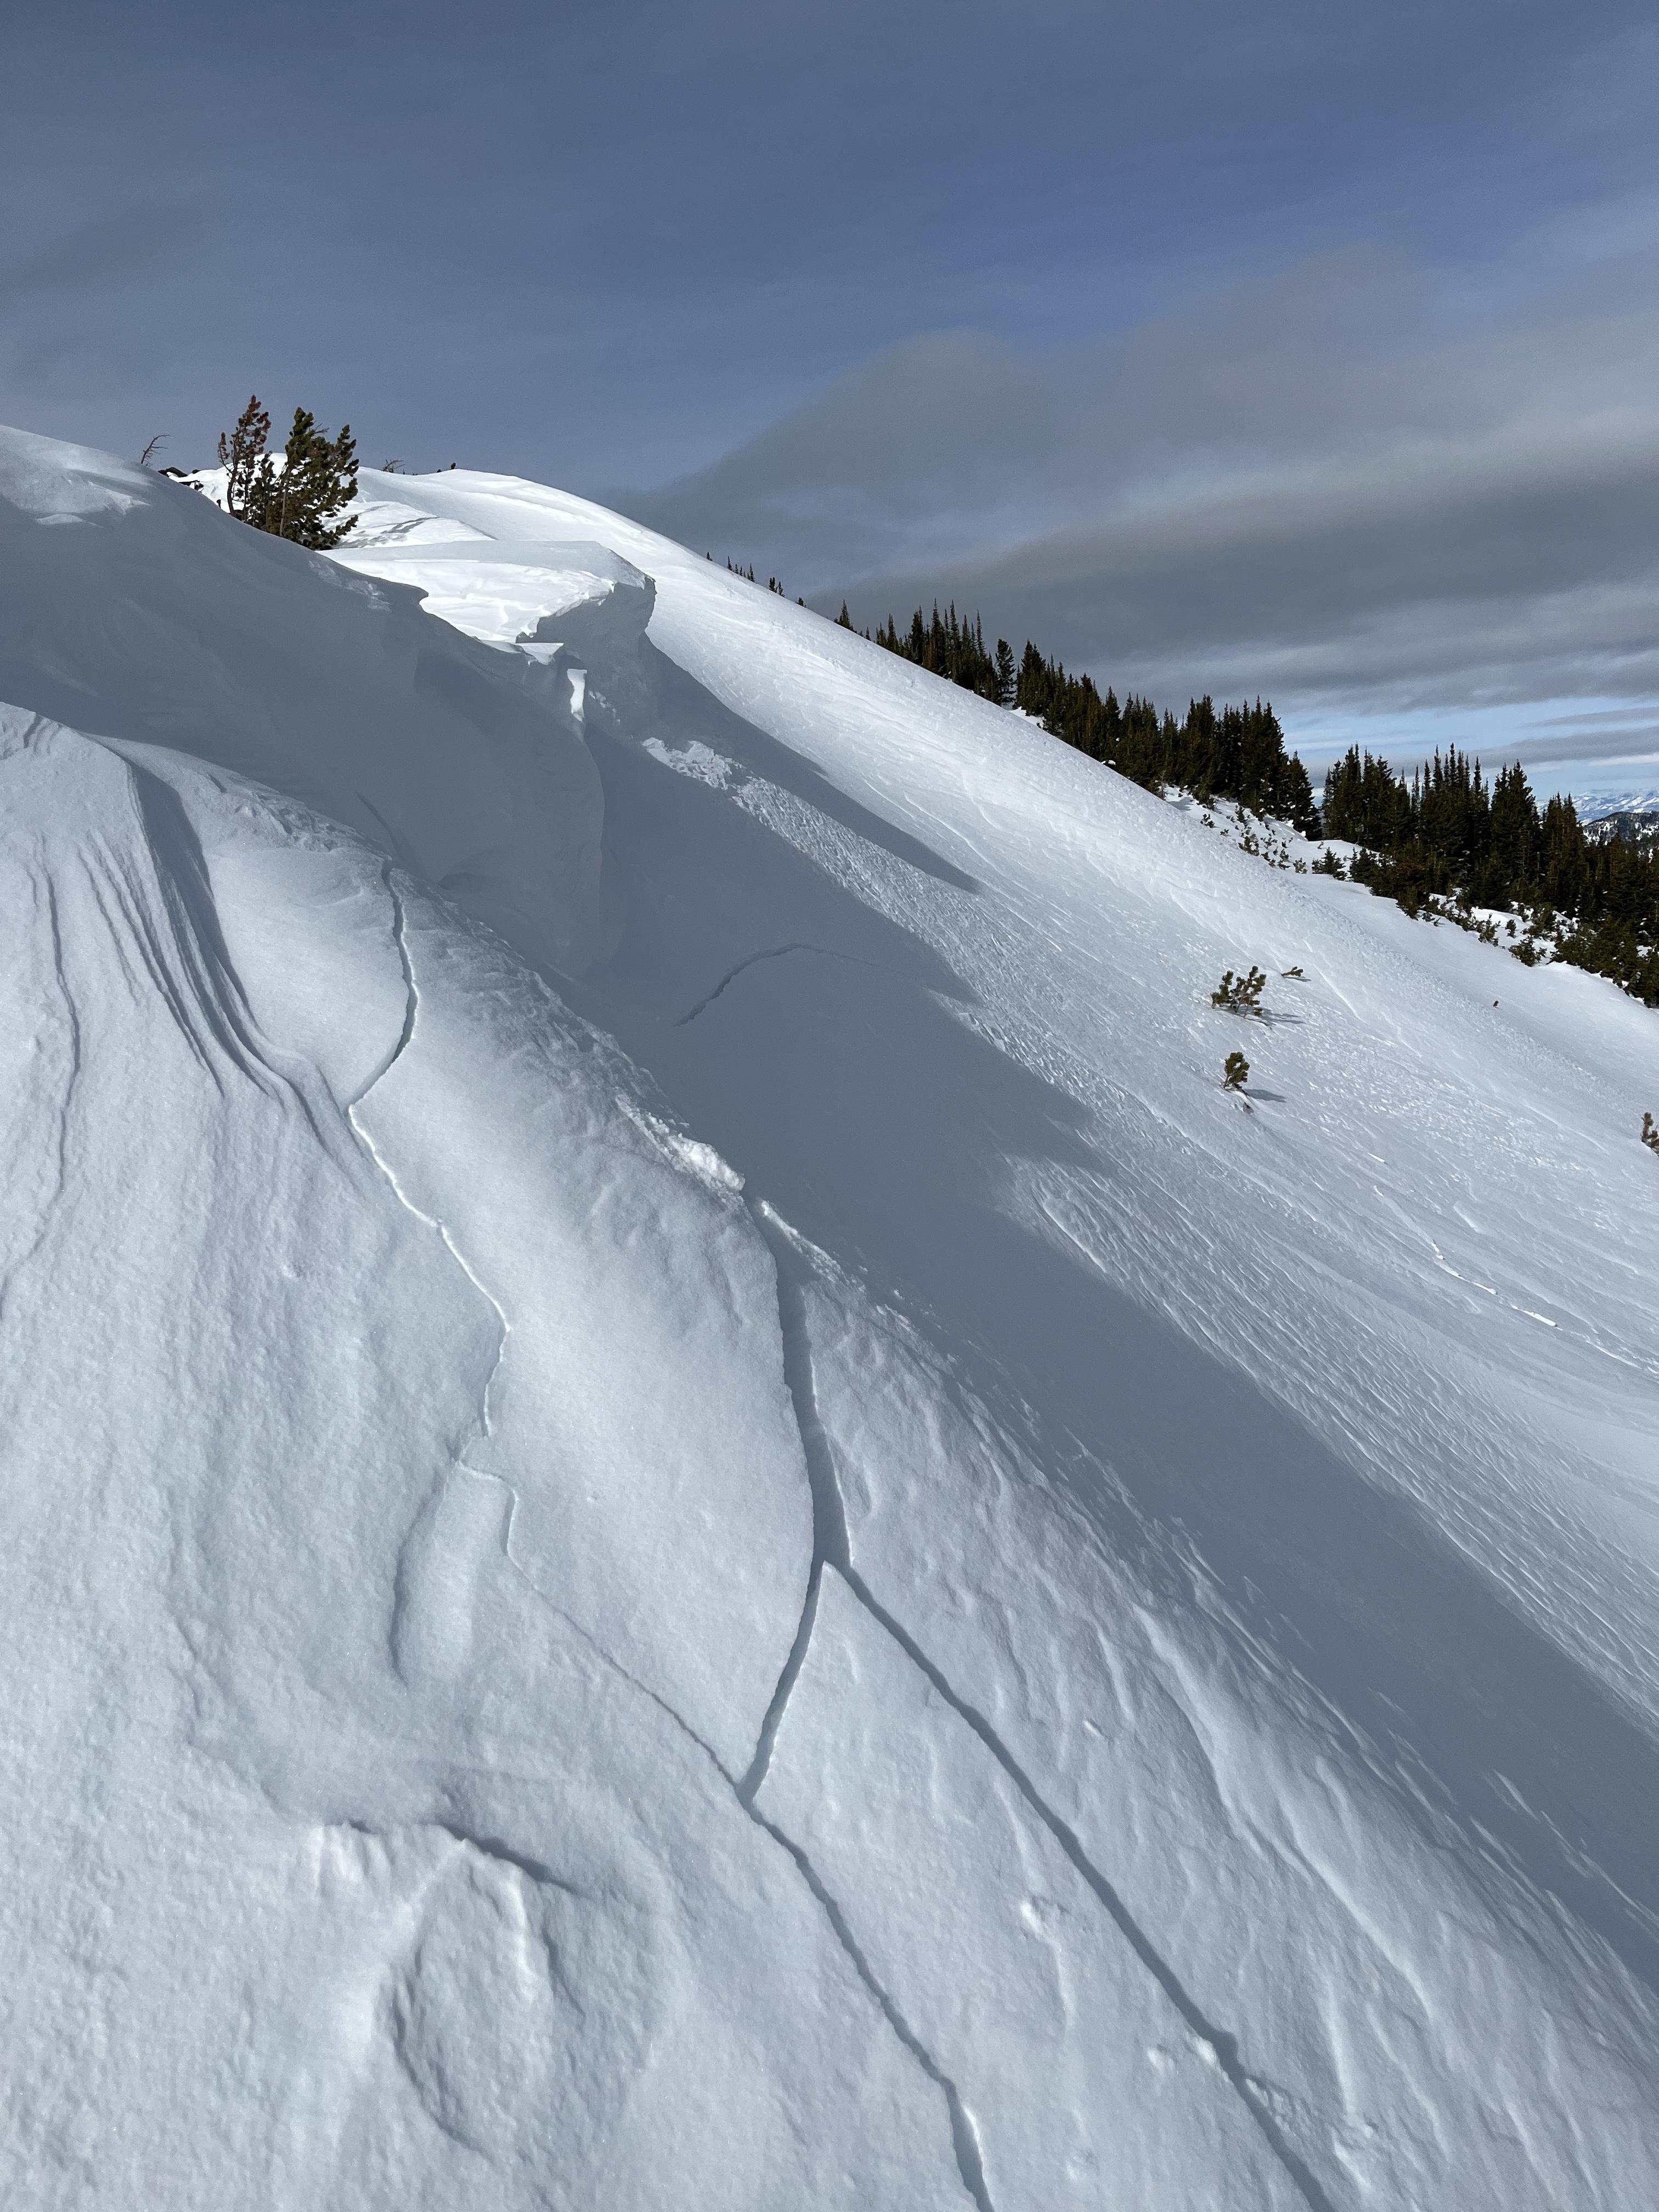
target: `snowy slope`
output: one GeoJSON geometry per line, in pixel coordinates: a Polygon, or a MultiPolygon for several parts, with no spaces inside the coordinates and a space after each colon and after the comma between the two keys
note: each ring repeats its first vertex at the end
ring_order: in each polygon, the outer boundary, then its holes
{"type": "Polygon", "coordinates": [[[1271,871],[1030,728],[599,508],[510,478],[365,477],[361,530],[331,561],[257,538],[188,491],[81,450],[7,434],[0,458],[6,971],[4,1743],[4,2194],[27,2204],[1625,2207],[1659,2196],[1656,1169],[1634,1133],[1656,1090],[1654,1017],[1595,977],[1518,963],[1342,884],[1271,871]],[[1269,969],[1267,1023],[1210,1007],[1223,966],[1269,969]],[[1217,1083],[1236,1044],[1253,1063],[1248,1109],[1217,1083]]]}

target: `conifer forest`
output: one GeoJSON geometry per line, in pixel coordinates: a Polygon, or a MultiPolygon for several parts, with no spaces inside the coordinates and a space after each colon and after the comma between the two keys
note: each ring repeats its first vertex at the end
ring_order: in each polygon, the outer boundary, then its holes
{"type": "MultiPolygon", "coordinates": [[[[1536,959],[1539,939],[1552,943],[1555,957],[1608,976],[1646,1004],[1659,1005],[1659,849],[1623,838],[1588,836],[1571,797],[1553,797],[1540,808],[1521,765],[1512,763],[1489,781],[1478,761],[1455,748],[1407,776],[1355,747],[1328,772],[1320,801],[1269,704],[1216,706],[1209,696],[1189,702],[1184,720],[1132,693],[1121,705],[1110,686],[1103,695],[1090,675],[1073,675],[1028,640],[1017,663],[1006,639],[988,648],[981,623],[934,605],[929,619],[919,606],[903,630],[890,615],[872,641],[930,672],[1038,721],[1054,737],[1151,790],[1178,787],[1206,805],[1225,800],[1261,817],[1288,823],[1303,837],[1346,842],[1358,848],[1348,872],[1412,915],[1436,912],[1466,920],[1476,908],[1526,917],[1526,930],[1510,948],[1522,960],[1536,959]]],[[[845,602],[837,622],[854,627],[845,602]]]]}

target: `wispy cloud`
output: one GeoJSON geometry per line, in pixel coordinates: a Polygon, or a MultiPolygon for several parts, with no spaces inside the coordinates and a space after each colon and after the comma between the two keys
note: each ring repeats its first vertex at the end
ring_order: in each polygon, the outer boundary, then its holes
{"type": "Polygon", "coordinates": [[[938,593],[982,610],[988,627],[1158,695],[1261,689],[1286,702],[1391,706],[1659,693],[1659,253],[1646,248],[1561,278],[1549,294],[1474,319],[1391,252],[1328,255],[1102,344],[1026,357],[962,335],[908,346],[841,385],[721,464],[635,507],[684,538],[749,553],[827,604],[845,591],[861,621],[938,593]]]}

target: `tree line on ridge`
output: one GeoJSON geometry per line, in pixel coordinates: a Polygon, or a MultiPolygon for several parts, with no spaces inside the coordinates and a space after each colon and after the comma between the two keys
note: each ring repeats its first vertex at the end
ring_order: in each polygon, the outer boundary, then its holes
{"type": "MultiPolygon", "coordinates": [[[[1182,721],[1133,693],[1121,704],[1086,675],[1074,676],[1028,641],[1018,663],[1006,639],[988,648],[978,616],[970,622],[934,605],[930,620],[918,606],[905,630],[890,615],[872,641],[933,674],[1038,721],[1054,737],[1152,791],[1176,786],[1206,804],[1227,799],[1259,816],[1289,823],[1301,836],[1353,843],[1352,877],[1416,915],[1438,899],[1463,912],[1476,907],[1528,915],[1528,932],[1513,949],[1522,960],[1535,959],[1534,939],[1552,936],[1557,957],[1608,976],[1648,1005],[1659,1004],[1659,847],[1587,837],[1571,797],[1552,797],[1541,809],[1519,763],[1510,763],[1489,781],[1478,762],[1454,748],[1408,777],[1355,747],[1328,772],[1318,803],[1304,764],[1288,748],[1271,706],[1191,702],[1182,721]]],[[[844,601],[837,623],[854,628],[844,601]]]]}

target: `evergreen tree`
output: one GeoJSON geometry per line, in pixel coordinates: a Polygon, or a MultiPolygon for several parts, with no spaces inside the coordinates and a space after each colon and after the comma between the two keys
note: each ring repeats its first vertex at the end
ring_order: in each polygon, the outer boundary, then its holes
{"type": "MultiPolygon", "coordinates": [[[[1018,664],[1006,639],[987,650],[981,622],[934,605],[929,615],[917,606],[903,632],[890,612],[874,641],[898,657],[1040,722],[1053,736],[1150,789],[1182,788],[1207,803],[1227,799],[1262,817],[1288,821],[1303,836],[1338,838],[1359,848],[1349,871],[1329,852],[1314,864],[1316,872],[1352,877],[1417,914],[1431,901],[1530,911],[1534,929],[1514,947],[1521,957],[1536,959],[1535,933],[1553,930],[1559,956],[1608,975],[1650,1004],[1659,1004],[1659,847],[1587,838],[1571,799],[1553,798],[1541,811],[1519,764],[1508,766],[1489,784],[1479,762],[1452,748],[1407,776],[1395,775],[1385,760],[1354,746],[1327,772],[1321,807],[1302,761],[1288,749],[1273,709],[1264,702],[1218,708],[1210,696],[1190,701],[1183,721],[1139,696],[1101,695],[1090,675],[1074,676],[1028,640],[1018,664]]],[[[838,623],[854,627],[844,601],[838,623]]]]}
{"type": "Polygon", "coordinates": [[[306,410],[296,408],[285,447],[277,505],[279,533],[313,550],[325,550],[343,541],[355,526],[354,520],[337,520],[341,512],[356,497],[358,466],[355,441],[346,424],[332,440],[317,428],[313,416],[306,410]]]}
{"type": "Polygon", "coordinates": [[[1524,772],[1517,762],[1500,771],[1492,792],[1486,860],[1476,896],[1480,903],[1497,907],[1507,903],[1516,888],[1534,879],[1540,836],[1540,822],[1537,806],[1524,772]]]}
{"type": "Polygon", "coordinates": [[[1212,994],[1211,1005],[1237,1013],[1263,1018],[1260,1001],[1267,979],[1265,973],[1253,964],[1246,975],[1237,975],[1230,969],[1224,972],[1218,988],[1212,994]]]}
{"type": "MultiPolygon", "coordinates": [[[[1649,1004],[1659,1004],[1659,852],[1641,852],[1614,839],[1603,845],[1587,839],[1571,797],[1553,796],[1540,813],[1522,768],[1513,763],[1488,787],[1480,764],[1453,749],[1407,778],[1395,775],[1385,762],[1352,748],[1326,777],[1324,832],[1361,846],[1352,867],[1354,877],[1415,914],[1431,896],[1450,895],[1465,904],[1530,911],[1535,929],[1569,925],[1558,939],[1559,956],[1609,976],[1649,1004]]],[[[1525,939],[1516,951],[1536,958],[1525,939]]]]}
{"type": "Polygon", "coordinates": [[[267,447],[270,417],[253,395],[229,434],[221,432],[217,444],[218,462],[227,469],[226,501],[228,513],[240,520],[252,520],[250,508],[255,498],[255,487],[268,465],[267,447]]]}
{"type": "Polygon", "coordinates": [[[230,434],[220,435],[217,456],[227,470],[226,502],[228,513],[252,526],[314,550],[326,550],[341,543],[355,526],[353,519],[340,522],[335,518],[356,495],[358,467],[355,441],[347,425],[332,440],[319,429],[310,411],[296,407],[285,447],[280,457],[269,452],[270,416],[253,396],[230,434]]]}

